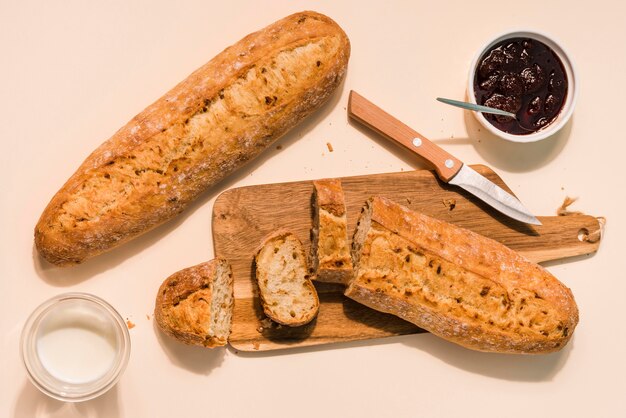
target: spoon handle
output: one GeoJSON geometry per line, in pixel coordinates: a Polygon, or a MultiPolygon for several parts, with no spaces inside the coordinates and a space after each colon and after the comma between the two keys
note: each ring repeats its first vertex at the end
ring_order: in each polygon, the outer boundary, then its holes
{"type": "Polygon", "coordinates": [[[446,104],[466,109],[480,112],[485,113],[489,113],[499,115],[508,116],[514,118],[517,116],[513,113],[509,112],[503,110],[485,106],[465,102],[444,98],[438,97],[437,100],[446,104]]]}

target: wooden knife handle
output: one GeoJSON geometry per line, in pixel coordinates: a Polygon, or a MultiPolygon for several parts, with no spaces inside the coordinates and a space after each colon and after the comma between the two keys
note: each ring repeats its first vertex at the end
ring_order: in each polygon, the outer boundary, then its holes
{"type": "Polygon", "coordinates": [[[351,91],[349,96],[348,115],[366,126],[421,157],[432,164],[438,175],[443,181],[447,182],[458,173],[463,163],[459,160],[423,136],[381,109],[354,91],[351,91]]]}

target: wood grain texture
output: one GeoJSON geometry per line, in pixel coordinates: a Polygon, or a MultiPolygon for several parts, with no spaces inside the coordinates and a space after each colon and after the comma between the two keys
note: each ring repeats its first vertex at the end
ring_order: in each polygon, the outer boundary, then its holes
{"type": "MultiPolygon", "coordinates": [[[[227,190],[218,197],[213,208],[212,230],[216,257],[226,258],[232,265],[235,282],[235,303],[232,332],[229,341],[232,346],[242,351],[271,350],[385,337],[424,332],[415,326],[391,315],[379,313],[344,297],[342,286],[316,283],[321,303],[318,317],[310,324],[299,328],[280,327],[265,318],[258,299],[252,274],[254,252],[264,237],[279,228],[287,228],[295,233],[307,249],[310,245],[309,235],[312,222],[311,200],[313,189],[312,181],[297,182],[252,186],[227,190]]],[[[348,218],[348,231],[354,231],[357,219],[364,202],[373,195],[385,196],[412,209],[471,230],[505,244],[535,262],[540,262],[593,253],[598,249],[600,242],[580,241],[579,234],[592,234],[601,229],[597,219],[587,215],[556,216],[538,217],[543,225],[533,226],[520,223],[500,214],[462,189],[440,182],[432,171],[420,170],[407,172],[348,177],[342,178],[348,218]]],[[[485,166],[472,166],[475,170],[510,192],[510,190],[494,172],[485,166]]]]}

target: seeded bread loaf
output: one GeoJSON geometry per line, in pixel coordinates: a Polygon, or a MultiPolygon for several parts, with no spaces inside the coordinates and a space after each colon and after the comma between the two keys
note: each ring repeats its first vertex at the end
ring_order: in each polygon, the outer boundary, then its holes
{"type": "Polygon", "coordinates": [[[265,313],[268,317],[278,323],[289,326],[300,326],[308,323],[317,315],[319,308],[319,301],[316,290],[309,278],[306,256],[300,240],[293,234],[287,230],[281,229],[265,238],[255,258],[256,276],[262,306],[265,313]]]}
{"type": "Polygon", "coordinates": [[[326,16],[313,12],[303,12],[292,15],[248,36],[219,54],[135,117],[92,153],[51,200],[35,228],[35,242],[41,256],[58,266],[76,264],[125,242],[170,219],[182,211],[202,192],[254,157],[305,117],[322,105],[343,79],[350,53],[349,40],[339,26],[326,16]]]}
{"type": "Polygon", "coordinates": [[[353,241],[353,259],[355,267],[355,276],[344,294],[349,297],[374,309],[396,315],[434,334],[468,348],[481,351],[511,353],[546,353],[559,350],[568,342],[578,322],[578,309],[570,290],[542,267],[527,260],[502,244],[472,232],[409,210],[387,199],[375,197],[369,201],[359,220],[353,241]]]}
{"type": "Polygon", "coordinates": [[[350,253],[350,247],[347,232],[347,220],[344,195],[340,180],[332,179],[314,180],[314,216],[313,221],[314,225],[311,231],[311,266],[316,281],[347,284],[352,276],[352,263],[350,253]]]}
{"type": "Polygon", "coordinates": [[[167,278],[160,287],[156,299],[154,315],[159,328],[167,334],[186,344],[208,347],[222,346],[226,344],[231,328],[234,301],[233,290],[233,278],[230,265],[224,259],[216,259],[180,271],[167,278]]]}

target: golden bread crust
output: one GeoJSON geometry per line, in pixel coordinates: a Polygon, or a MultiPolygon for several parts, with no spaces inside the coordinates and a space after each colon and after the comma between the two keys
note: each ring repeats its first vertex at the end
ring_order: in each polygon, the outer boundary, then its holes
{"type": "Polygon", "coordinates": [[[185,209],[199,194],[256,156],[305,117],[322,105],[343,79],[350,53],[349,40],[341,28],[326,16],[313,12],[302,12],[289,16],[247,36],[215,57],[135,117],[92,153],[51,200],[35,227],[35,244],[41,255],[50,262],[59,265],[76,264],[129,240],[170,219],[185,209]]]}
{"type": "Polygon", "coordinates": [[[208,325],[212,319],[211,304],[218,267],[219,264],[228,272],[229,276],[228,282],[230,295],[230,304],[219,308],[232,312],[234,306],[232,273],[229,264],[224,259],[216,259],[184,269],[171,275],[163,282],[158,291],[155,304],[154,316],[158,326],[163,332],[185,344],[202,346],[211,348],[225,345],[228,337],[211,335],[208,325]]]}
{"type": "Polygon", "coordinates": [[[324,282],[346,284],[350,281],[353,273],[352,260],[350,256],[350,244],[348,239],[345,200],[341,181],[336,179],[321,179],[313,182],[315,191],[314,198],[314,226],[312,232],[311,259],[316,281],[324,282]]]}
{"type": "Polygon", "coordinates": [[[510,353],[545,353],[560,350],[569,340],[578,322],[578,309],[570,290],[542,267],[527,260],[514,251],[495,241],[472,232],[412,211],[387,199],[376,197],[368,201],[368,209],[361,217],[355,238],[359,247],[357,259],[355,277],[346,291],[346,295],[372,308],[396,315],[450,341],[474,350],[510,353]]]}

